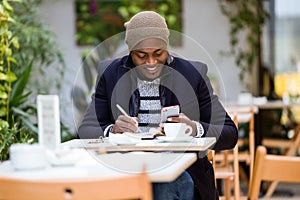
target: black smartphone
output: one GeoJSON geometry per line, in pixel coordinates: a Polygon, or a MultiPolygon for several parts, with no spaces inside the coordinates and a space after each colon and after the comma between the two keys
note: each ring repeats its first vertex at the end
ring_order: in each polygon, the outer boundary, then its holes
{"type": "Polygon", "coordinates": [[[166,122],[168,117],[180,116],[179,115],[180,108],[179,105],[175,105],[173,106],[163,107],[161,110],[161,122],[164,123],[166,122]]]}

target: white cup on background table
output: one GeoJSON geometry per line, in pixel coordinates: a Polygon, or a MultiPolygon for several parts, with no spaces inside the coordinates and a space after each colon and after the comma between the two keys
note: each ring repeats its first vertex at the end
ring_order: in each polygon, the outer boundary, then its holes
{"type": "Polygon", "coordinates": [[[18,143],[20,144],[12,144],[9,149],[10,153],[10,160],[14,169],[19,170],[24,170],[44,168],[48,166],[49,164],[49,160],[47,154],[47,153],[44,147],[38,144],[28,144],[22,143],[24,144],[18,143]]]}

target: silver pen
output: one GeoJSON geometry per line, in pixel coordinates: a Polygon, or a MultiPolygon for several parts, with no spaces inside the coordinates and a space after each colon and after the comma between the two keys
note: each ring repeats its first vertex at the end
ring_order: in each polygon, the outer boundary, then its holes
{"type": "MultiPolygon", "coordinates": [[[[123,115],[128,116],[129,116],[123,108],[118,104],[116,104],[116,106],[123,115]]],[[[138,126],[138,132],[141,132],[140,128],[138,126]]]]}
{"type": "Polygon", "coordinates": [[[116,104],[116,106],[123,115],[128,116],[129,116],[123,108],[118,104],[116,104]]]}

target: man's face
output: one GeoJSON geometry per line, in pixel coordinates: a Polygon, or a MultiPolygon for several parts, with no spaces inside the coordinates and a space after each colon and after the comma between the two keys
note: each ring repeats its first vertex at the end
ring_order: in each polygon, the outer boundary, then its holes
{"type": "Polygon", "coordinates": [[[161,72],[166,61],[168,57],[168,53],[166,50],[155,48],[143,48],[139,49],[136,49],[131,52],[131,56],[133,61],[136,66],[137,72],[144,78],[152,80],[160,76],[161,72]]]}

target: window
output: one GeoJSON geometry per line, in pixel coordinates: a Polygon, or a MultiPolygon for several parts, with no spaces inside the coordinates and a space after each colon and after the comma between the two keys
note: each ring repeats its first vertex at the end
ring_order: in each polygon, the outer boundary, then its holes
{"type": "Polygon", "coordinates": [[[265,7],[269,10],[270,16],[263,39],[264,48],[263,57],[264,64],[270,71],[274,78],[274,83],[275,91],[281,98],[285,93],[292,97],[298,98],[300,93],[300,18],[300,0],[270,0],[265,2],[265,7]]]}

